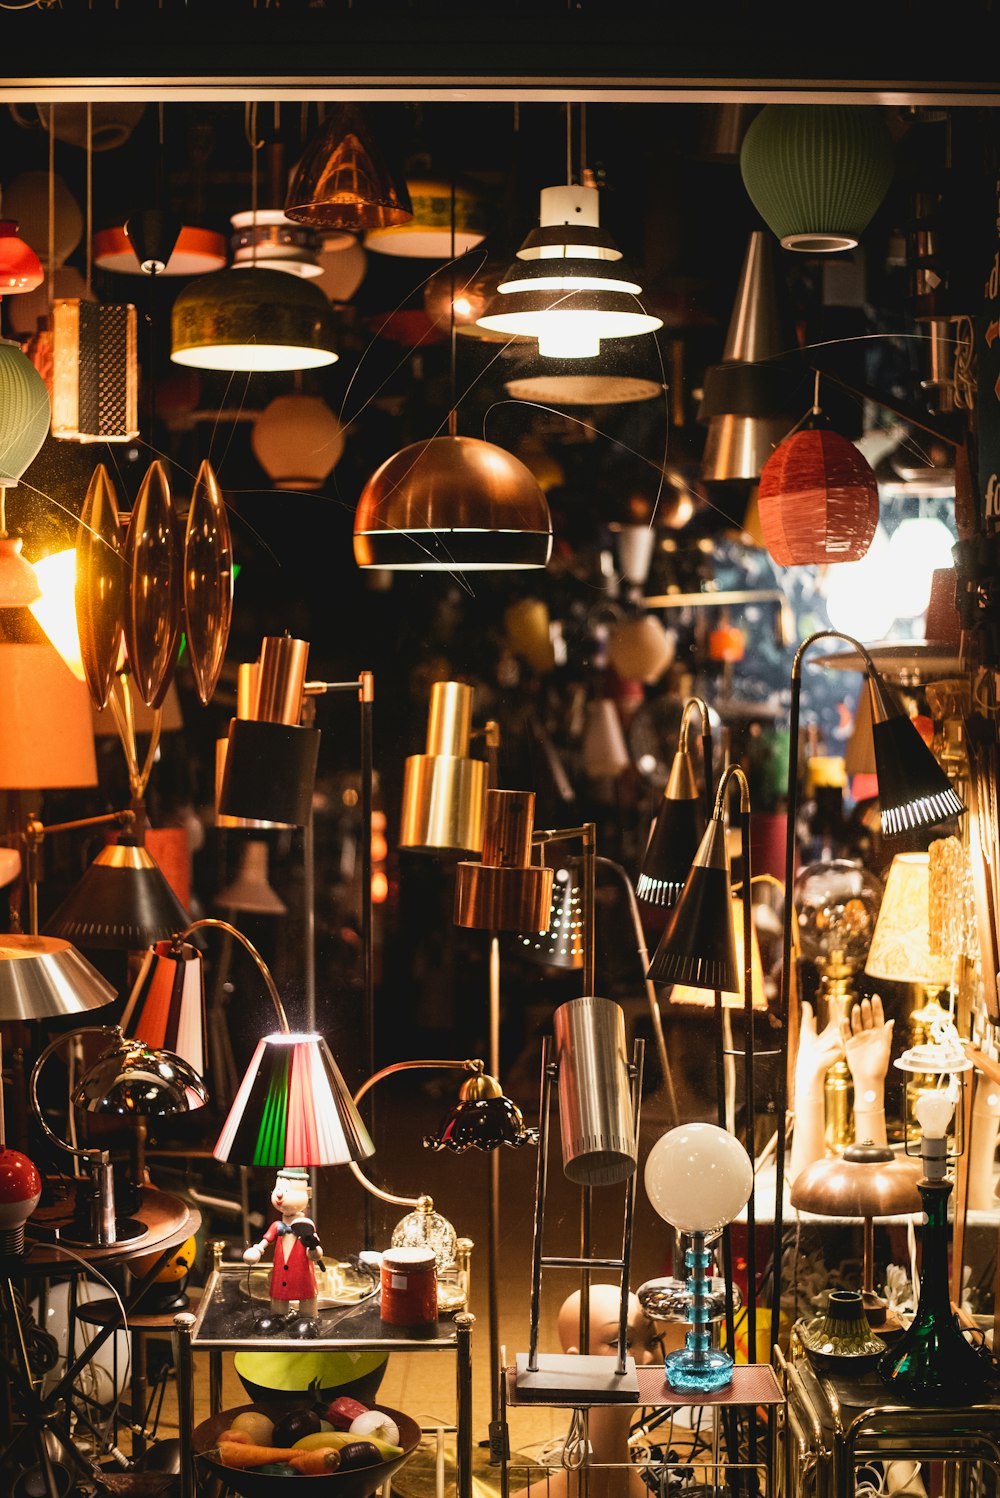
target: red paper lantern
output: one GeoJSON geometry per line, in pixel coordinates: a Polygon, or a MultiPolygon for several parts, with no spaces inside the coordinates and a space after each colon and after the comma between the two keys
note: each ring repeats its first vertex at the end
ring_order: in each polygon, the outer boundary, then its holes
{"type": "Polygon", "coordinates": [[[879,499],[876,477],[869,463],[851,441],[827,429],[804,429],[781,442],[762,468],[758,490],[758,510],[761,530],[768,552],[779,565],[815,565],[856,561],[865,555],[874,535],[879,515],[879,499]]]}

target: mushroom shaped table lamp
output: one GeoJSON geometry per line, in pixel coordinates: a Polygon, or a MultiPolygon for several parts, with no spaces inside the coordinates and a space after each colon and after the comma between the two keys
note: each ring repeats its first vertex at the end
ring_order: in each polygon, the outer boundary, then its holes
{"type": "Polygon", "coordinates": [[[691,1238],[686,1253],[691,1330],[686,1333],[685,1347],[665,1357],[665,1375],[670,1388],[682,1393],[703,1393],[725,1388],[733,1378],[733,1358],[725,1351],[711,1347],[710,1241],[736,1216],[749,1199],[753,1184],[753,1168],[746,1150],[736,1138],[717,1125],[695,1121],[667,1131],[651,1148],[645,1165],[644,1186],[652,1206],[665,1221],[691,1238]]]}

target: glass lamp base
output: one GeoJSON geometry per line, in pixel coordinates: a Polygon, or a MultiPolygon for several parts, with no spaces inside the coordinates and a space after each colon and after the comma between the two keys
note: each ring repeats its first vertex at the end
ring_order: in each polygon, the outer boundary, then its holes
{"type": "Polygon", "coordinates": [[[733,1360],[728,1354],[717,1349],[694,1350],[686,1348],[669,1354],[665,1360],[665,1377],[670,1387],[680,1393],[712,1392],[726,1387],[731,1383],[733,1375],[733,1360]]]}

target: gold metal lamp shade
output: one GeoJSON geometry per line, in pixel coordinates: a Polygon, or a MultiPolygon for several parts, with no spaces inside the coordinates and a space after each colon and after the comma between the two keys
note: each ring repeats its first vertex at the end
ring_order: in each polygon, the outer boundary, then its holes
{"type": "Polygon", "coordinates": [[[425,753],[408,757],[405,761],[399,846],[405,849],[435,851],[439,850],[478,851],[482,848],[487,762],[469,755],[474,689],[464,682],[435,682],[431,689],[425,753]]]}
{"type": "Polygon", "coordinates": [[[228,268],[191,281],[175,299],[172,311],[171,360],[182,365],[227,371],[290,370],[321,367],[337,361],[333,315],[326,297],[312,282],[274,270],[251,268],[235,272],[228,268]]]}
{"type": "Polygon", "coordinates": [[[414,216],[405,179],[393,171],[362,110],[347,102],[332,109],[315,137],[307,146],[288,189],[284,207],[285,216],[297,222],[321,229],[363,230],[407,223],[414,216]]]}
{"type": "Polygon", "coordinates": [[[462,927],[495,931],[543,931],[547,928],[552,895],[553,869],[531,863],[534,804],[534,792],[491,789],[487,791],[482,862],[461,861],[456,869],[455,922],[462,927]]]}
{"type": "Polygon", "coordinates": [[[507,450],[476,438],[449,435],[411,444],[387,459],[368,480],[357,503],[354,526],[354,554],[359,567],[422,571],[506,570],[545,567],[552,545],[551,517],[544,494],[528,467],[507,450]]]}

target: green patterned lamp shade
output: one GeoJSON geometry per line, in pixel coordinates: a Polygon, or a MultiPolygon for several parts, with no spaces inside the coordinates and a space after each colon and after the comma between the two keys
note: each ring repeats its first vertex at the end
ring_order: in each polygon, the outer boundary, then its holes
{"type": "Polygon", "coordinates": [[[50,418],[50,400],[44,380],[17,343],[0,338],[0,488],[12,488],[38,453],[49,430],[50,418]]]}
{"type": "Polygon", "coordinates": [[[810,253],[826,253],[854,248],[889,190],[894,168],[894,144],[880,108],[869,106],[769,104],[760,111],[747,130],[740,154],[741,176],[750,199],[784,248],[810,253]]]}

